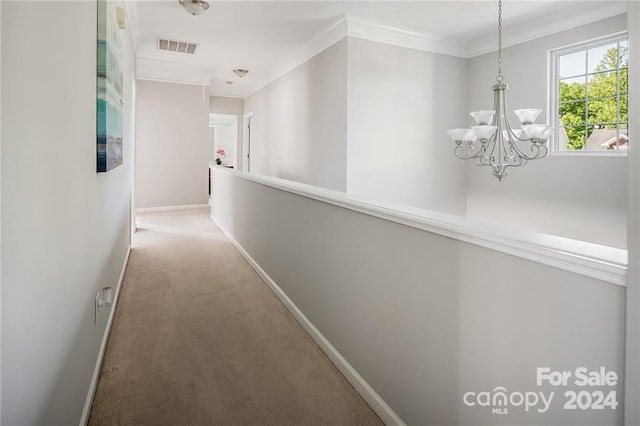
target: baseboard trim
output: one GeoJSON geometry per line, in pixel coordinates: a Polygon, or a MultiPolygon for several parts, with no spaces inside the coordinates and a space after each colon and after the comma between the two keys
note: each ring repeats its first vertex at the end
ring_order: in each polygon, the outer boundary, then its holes
{"type": "Polygon", "coordinates": [[[157,212],[174,211],[183,210],[200,209],[209,208],[209,204],[198,204],[194,205],[188,205],[166,206],[160,207],[138,208],[136,210],[136,214],[151,212],[157,212]]]}
{"type": "Polygon", "coordinates": [[[121,289],[131,250],[131,246],[129,246],[126,255],[118,282],[115,294],[113,298],[113,302],[107,323],[98,355],[92,378],[82,414],[80,422],[80,426],[86,426],[88,422],[98,382],[99,374],[101,369],[106,348],[111,329],[112,324],[119,298],[119,294],[121,289]]]}
{"type": "Polygon", "coordinates": [[[211,220],[219,227],[224,234],[283,304],[299,323],[319,346],[322,350],[354,388],[386,425],[406,425],[402,420],[386,403],[326,338],[322,334],[285,293],[240,244],[212,215],[211,220]]]}

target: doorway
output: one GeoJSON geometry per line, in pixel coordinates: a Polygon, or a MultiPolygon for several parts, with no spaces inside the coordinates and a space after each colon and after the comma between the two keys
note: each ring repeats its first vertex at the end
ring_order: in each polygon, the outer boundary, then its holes
{"type": "Polygon", "coordinates": [[[226,114],[211,113],[209,117],[209,149],[208,160],[215,163],[217,159],[221,160],[222,165],[232,168],[236,168],[238,164],[238,115],[226,114]]]}

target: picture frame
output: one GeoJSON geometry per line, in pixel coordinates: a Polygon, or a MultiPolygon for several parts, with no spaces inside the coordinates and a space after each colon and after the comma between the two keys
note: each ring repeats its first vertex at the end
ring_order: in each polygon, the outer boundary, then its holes
{"type": "Polygon", "coordinates": [[[97,0],[97,94],[96,98],[97,122],[96,126],[97,150],[97,173],[107,172],[121,165],[123,160],[123,48],[117,21],[118,9],[114,2],[103,0],[97,0]]]}

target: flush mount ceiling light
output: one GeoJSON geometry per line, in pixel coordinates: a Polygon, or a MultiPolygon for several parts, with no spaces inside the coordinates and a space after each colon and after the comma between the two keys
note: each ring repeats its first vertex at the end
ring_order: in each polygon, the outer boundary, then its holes
{"type": "Polygon", "coordinates": [[[246,76],[249,72],[248,70],[244,69],[234,69],[233,71],[238,77],[242,78],[246,76]]]}
{"type": "Polygon", "coordinates": [[[461,159],[471,159],[475,165],[492,167],[494,176],[500,180],[508,174],[508,168],[523,166],[530,160],[542,158],[548,154],[546,143],[550,136],[552,128],[545,124],[535,124],[536,119],[540,113],[541,109],[522,109],[514,111],[522,123],[522,129],[515,129],[511,127],[507,114],[506,97],[507,84],[503,82],[502,67],[502,0],[498,1],[498,74],[493,88],[494,94],[494,110],[475,111],[470,113],[477,124],[469,129],[455,129],[447,131],[455,143],[454,154],[461,159]]]}
{"type": "Polygon", "coordinates": [[[189,14],[196,16],[201,14],[209,8],[209,4],[203,0],[179,0],[179,2],[189,14]]]}

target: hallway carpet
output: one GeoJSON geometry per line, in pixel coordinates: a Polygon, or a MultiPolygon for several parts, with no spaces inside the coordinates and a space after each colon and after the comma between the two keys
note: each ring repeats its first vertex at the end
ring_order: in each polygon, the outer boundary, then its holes
{"type": "Polygon", "coordinates": [[[93,425],[375,425],[382,423],[208,217],[208,208],[199,210],[147,213],[141,215],[104,360],[89,422],[93,425]]]}

